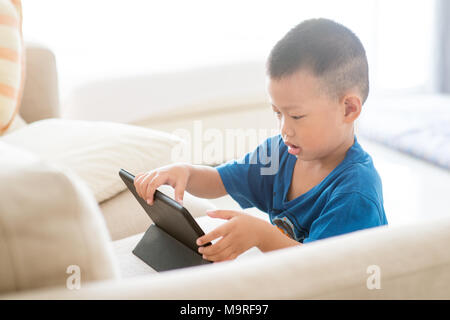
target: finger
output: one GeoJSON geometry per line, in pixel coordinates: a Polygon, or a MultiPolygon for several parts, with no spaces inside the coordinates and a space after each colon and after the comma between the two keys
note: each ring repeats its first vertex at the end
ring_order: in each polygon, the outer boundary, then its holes
{"type": "Polygon", "coordinates": [[[222,225],[202,236],[197,239],[196,243],[200,246],[212,241],[217,238],[222,237],[228,234],[229,232],[229,227],[226,223],[222,225]]]}
{"type": "Polygon", "coordinates": [[[238,255],[239,254],[236,254],[232,246],[229,247],[217,254],[213,255],[202,255],[202,257],[203,259],[215,262],[225,261],[227,260],[231,260],[235,259],[238,255]]]}
{"type": "Polygon", "coordinates": [[[166,182],[166,176],[159,175],[155,175],[151,181],[148,184],[145,191],[144,198],[147,202],[148,204],[152,205],[153,203],[154,198],[154,194],[157,188],[162,185],[166,182]]]}
{"type": "Polygon", "coordinates": [[[174,193],[175,193],[175,200],[181,204],[182,205],[183,205],[183,201],[184,193],[187,183],[187,181],[186,181],[181,180],[176,182],[174,193]]]}
{"type": "Polygon", "coordinates": [[[139,173],[135,175],[134,180],[135,180],[151,172],[149,171],[145,171],[143,172],[139,172],[139,173]]]}
{"type": "Polygon", "coordinates": [[[143,172],[145,173],[140,173],[139,175],[135,177],[134,182],[135,189],[137,194],[140,196],[141,196],[141,186],[142,180],[150,173],[148,172],[143,172]]]}
{"type": "Polygon", "coordinates": [[[225,219],[228,220],[240,214],[239,212],[231,210],[211,210],[206,212],[210,217],[215,218],[225,219]]]}
{"type": "Polygon", "coordinates": [[[213,245],[205,247],[199,247],[198,250],[199,253],[207,256],[216,255],[228,248],[230,245],[231,247],[232,242],[229,237],[225,236],[213,245]]]}
{"type": "Polygon", "coordinates": [[[153,178],[156,174],[156,172],[149,172],[141,179],[139,185],[138,183],[139,189],[139,194],[145,201],[145,193],[147,185],[153,178]]]}
{"type": "Polygon", "coordinates": [[[146,173],[139,173],[135,175],[133,181],[134,182],[136,182],[137,179],[144,174],[146,173]]]}
{"type": "Polygon", "coordinates": [[[141,178],[145,173],[140,173],[136,175],[133,182],[134,186],[137,192],[138,187],[138,184],[141,178]]]}

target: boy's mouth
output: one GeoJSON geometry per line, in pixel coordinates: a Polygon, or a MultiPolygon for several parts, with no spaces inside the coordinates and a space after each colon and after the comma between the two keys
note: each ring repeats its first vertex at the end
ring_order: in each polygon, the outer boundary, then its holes
{"type": "Polygon", "coordinates": [[[301,149],[300,147],[292,144],[288,142],[285,142],[285,143],[288,147],[288,153],[295,155],[298,155],[300,153],[301,149]]]}

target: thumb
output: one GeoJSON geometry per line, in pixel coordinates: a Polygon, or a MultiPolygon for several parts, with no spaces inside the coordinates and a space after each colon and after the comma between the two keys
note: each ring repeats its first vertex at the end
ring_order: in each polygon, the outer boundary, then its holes
{"type": "Polygon", "coordinates": [[[215,218],[225,219],[228,220],[234,217],[239,214],[240,214],[239,212],[231,210],[207,210],[206,212],[210,217],[215,218]]]}

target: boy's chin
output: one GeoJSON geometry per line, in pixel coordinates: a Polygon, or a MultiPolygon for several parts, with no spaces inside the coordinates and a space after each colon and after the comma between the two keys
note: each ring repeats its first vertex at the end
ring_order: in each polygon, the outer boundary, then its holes
{"type": "Polygon", "coordinates": [[[293,155],[299,160],[301,160],[305,162],[314,161],[318,160],[317,159],[316,157],[312,156],[310,155],[312,154],[305,154],[305,153],[302,149],[301,152],[297,155],[293,155]]]}

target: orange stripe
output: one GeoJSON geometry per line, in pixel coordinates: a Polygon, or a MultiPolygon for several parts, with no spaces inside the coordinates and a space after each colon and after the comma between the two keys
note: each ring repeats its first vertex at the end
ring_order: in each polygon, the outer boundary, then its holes
{"type": "Polygon", "coordinates": [[[12,2],[14,6],[19,7],[21,7],[21,0],[11,0],[11,2],[12,2]]]}
{"type": "Polygon", "coordinates": [[[0,95],[2,95],[9,98],[14,99],[17,97],[17,90],[14,88],[10,86],[3,84],[0,83],[0,95]]]}
{"type": "Polygon", "coordinates": [[[18,13],[20,20],[21,21],[23,20],[22,13],[22,9],[21,0],[11,0],[11,1],[15,7],[18,13]]]}
{"type": "Polygon", "coordinates": [[[0,47],[0,59],[4,59],[13,62],[19,62],[19,55],[17,51],[12,49],[0,47]]]}
{"type": "Polygon", "coordinates": [[[14,27],[18,28],[17,27],[19,26],[19,22],[15,17],[7,15],[0,15],[0,25],[4,25],[14,27]]]}
{"type": "MultiPolygon", "coordinates": [[[[25,54],[21,54],[21,81],[19,89],[17,90],[9,86],[0,84],[0,94],[4,95],[11,98],[16,99],[16,106],[13,115],[8,123],[2,128],[0,128],[0,136],[9,128],[13,121],[15,117],[19,112],[20,105],[21,105],[24,86],[25,78],[25,70],[26,66],[25,61],[25,54]]],[[[21,23],[22,19],[22,15],[21,0],[10,0],[15,6],[18,12],[19,17],[19,21],[13,17],[4,15],[0,15],[0,25],[8,25],[12,27],[18,27],[19,31],[21,32],[22,27],[21,23]]],[[[23,49],[24,47],[24,43],[22,35],[21,37],[21,43],[23,49]]],[[[16,51],[17,59],[18,61],[18,54],[16,51]]],[[[11,54],[10,51],[7,55],[11,54]]]]}
{"type": "MultiPolygon", "coordinates": [[[[2,128],[0,128],[0,136],[5,132],[6,132],[13,122],[17,114],[19,114],[19,109],[21,105],[23,96],[25,77],[26,70],[25,55],[24,53],[22,56],[21,62],[22,68],[22,77],[20,86],[18,92],[17,91],[16,106],[12,116],[7,124],[2,128]]],[[[24,42],[22,37],[22,43],[22,47],[24,47],[24,42]]]]}

